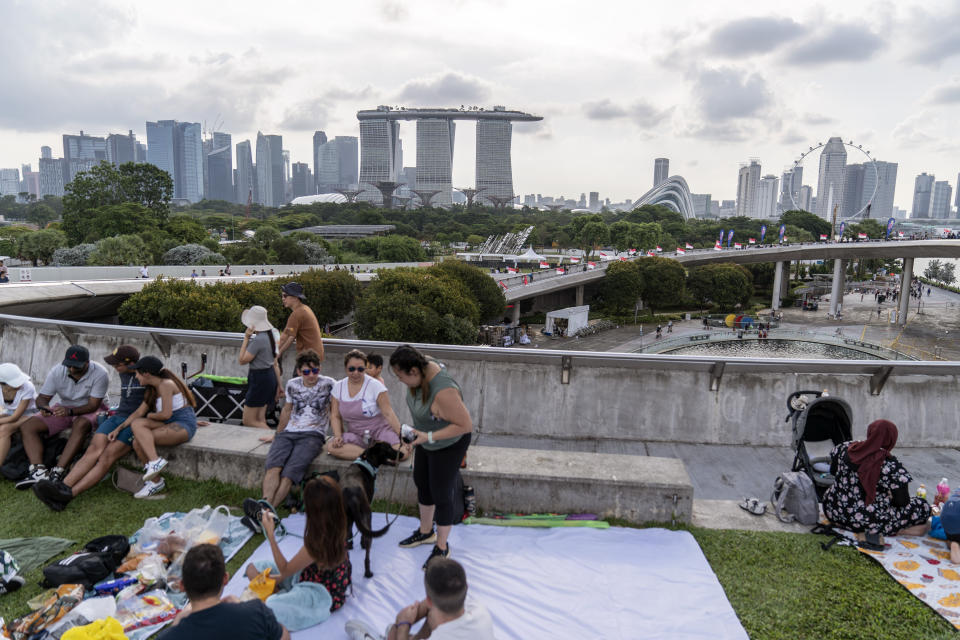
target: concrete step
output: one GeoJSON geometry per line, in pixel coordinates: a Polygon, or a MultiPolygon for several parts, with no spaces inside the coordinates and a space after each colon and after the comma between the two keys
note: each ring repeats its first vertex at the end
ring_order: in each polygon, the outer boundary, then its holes
{"type": "MultiPolygon", "coordinates": [[[[533,513],[546,512],[571,513],[591,512],[606,518],[620,518],[633,523],[678,521],[691,522],[694,488],[683,462],[674,458],[473,446],[468,451],[468,466],[463,471],[464,483],[474,487],[479,507],[485,511],[533,513]]],[[[269,445],[258,441],[267,431],[232,425],[212,424],[199,429],[191,442],[161,452],[170,462],[170,473],[192,479],[215,479],[259,490],[269,445]]],[[[412,476],[412,464],[408,461],[395,469],[384,469],[378,477],[376,497],[416,506],[416,490],[412,476]]],[[[312,463],[311,471],[343,470],[350,464],[323,454],[312,463]]]]}

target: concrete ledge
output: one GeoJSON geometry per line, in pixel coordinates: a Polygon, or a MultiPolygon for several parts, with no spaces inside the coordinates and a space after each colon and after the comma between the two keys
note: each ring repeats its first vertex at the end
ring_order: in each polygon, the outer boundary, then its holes
{"type": "MultiPolygon", "coordinates": [[[[463,470],[464,481],[475,488],[479,507],[485,511],[522,512],[596,513],[606,518],[620,518],[635,523],[676,520],[689,523],[692,517],[693,485],[682,461],[672,458],[472,446],[468,452],[468,467],[463,470]]],[[[170,461],[170,473],[192,479],[215,479],[255,489],[260,487],[269,445],[258,440],[266,431],[231,425],[214,424],[200,428],[191,443],[164,450],[162,454],[170,461]]],[[[416,504],[416,491],[412,476],[412,464],[408,462],[397,468],[383,470],[378,478],[376,498],[387,499],[393,483],[392,501],[412,506],[416,504]]],[[[314,461],[311,470],[345,469],[350,463],[322,455],[314,461]]]]}

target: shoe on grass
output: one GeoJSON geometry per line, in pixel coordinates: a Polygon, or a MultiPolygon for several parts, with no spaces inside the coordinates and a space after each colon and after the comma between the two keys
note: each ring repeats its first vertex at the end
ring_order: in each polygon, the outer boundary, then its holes
{"type": "Polygon", "coordinates": [[[34,484],[32,488],[37,498],[52,510],[57,512],[62,511],[65,507],[73,498],[72,490],[62,482],[43,479],[34,484]]]}
{"type": "Polygon", "coordinates": [[[275,521],[275,534],[280,537],[285,536],[286,532],[285,526],[282,524],[281,519],[278,513],[271,503],[265,499],[261,499],[259,502],[261,509],[270,513],[275,521]]]}
{"type": "Polygon", "coordinates": [[[156,481],[146,481],[143,486],[138,492],[134,494],[134,498],[139,499],[144,499],[149,498],[158,494],[165,489],[165,482],[163,478],[156,481]]]}
{"type": "Polygon", "coordinates": [[[249,518],[254,522],[259,524],[260,520],[260,514],[263,509],[263,507],[258,500],[248,497],[243,500],[242,509],[245,516],[249,518]]]}
{"type": "Polygon", "coordinates": [[[370,626],[364,622],[357,620],[349,620],[345,626],[345,630],[350,640],[384,640],[385,636],[377,632],[370,626]]]}
{"type": "Polygon", "coordinates": [[[168,461],[162,457],[158,457],[157,459],[149,462],[145,465],[143,478],[144,482],[150,482],[155,480],[156,478],[167,465],[168,461]]]}
{"type": "Polygon", "coordinates": [[[25,579],[19,575],[15,575],[6,580],[0,579],[0,595],[10,593],[19,590],[25,583],[25,579]]]}
{"type": "Polygon", "coordinates": [[[250,516],[245,515],[241,518],[240,522],[249,529],[256,535],[262,533],[262,528],[260,524],[257,520],[250,518],[250,516]]]}
{"type": "Polygon", "coordinates": [[[18,482],[15,486],[17,490],[25,490],[30,488],[39,481],[48,477],[48,471],[43,464],[39,464],[35,465],[31,464],[28,469],[28,475],[23,479],[18,482]]]}
{"type": "Polygon", "coordinates": [[[66,474],[66,469],[60,466],[56,466],[51,468],[48,474],[48,479],[55,482],[60,482],[66,474]]]}
{"type": "Polygon", "coordinates": [[[446,549],[442,550],[437,546],[435,545],[432,550],[430,554],[424,563],[422,569],[425,571],[431,561],[435,558],[445,558],[449,557],[450,553],[450,545],[448,544],[446,549]]]}
{"type": "Polygon", "coordinates": [[[402,548],[412,548],[424,544],[431,544],[436,542],[436,533],[433,528],[429,533],[423,533],[417,528],[411,535],[399,542],[399,546],[402,548]]]}

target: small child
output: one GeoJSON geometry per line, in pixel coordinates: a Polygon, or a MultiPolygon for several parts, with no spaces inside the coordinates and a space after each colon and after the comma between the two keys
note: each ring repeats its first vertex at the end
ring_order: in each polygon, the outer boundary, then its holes
{"type": "Polygon", "coordinates": [[[940,520],[942,525],[949,545],[951,563],[960,564],[960,488],[957,488],[942,506],[940,513],[940,520]]]}
{"type": "Polygon", "coordinates": [[[385,383],[382,377],[383,363],[383,357],[377,354],[372,353],[367,355],[367,367],[366,374],[382,383],[385,383]]]}
{"type": "Polygon", "coordinates": [[[0,387],[3,393],[3,415],[0,419],[0,465],[7,458],[11,445],[11,437],[27,419],[37,414],[35,403],[37,392],[28,375],[23,372],[14,363],[1,363],[0,368],[0,387]]]}

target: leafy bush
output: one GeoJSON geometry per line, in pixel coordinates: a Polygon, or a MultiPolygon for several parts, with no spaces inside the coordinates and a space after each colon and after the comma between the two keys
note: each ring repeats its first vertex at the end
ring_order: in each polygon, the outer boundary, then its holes
{"type": "Polygon", "coordinates": [[[175,247],[167,251],[163,255],[162,260],[163,264],[170,265],[196,265],[225,264],[225,259],[221,254],[210,251],[207,247],[197,244],[187,244],[175,247]]]}
{"type": "Polygon", "coordinates": [[[300,240],[296,242],[302,249],[304,253],[304,264],[324,264],[332,262],[327,250],[324,246],[315,242],[307,240],[300,240]]]}
{"type": "Polygon", "coordinates": [[[425,270],[407,269],[379,270],[376,278],[362,294],[356,309],[357,335],[362,339],[459,344],[475,343],[480,313],[478,306],[468,290],[459,280],[449,277],[440,277],[425,270]]]}
{"type": "Polygon", "coordinates": [[[142,238],[136,235],[121,235],[114,237],[104,238],[96,243],[95,249],[88,258],[88,264],[102,266],[118,266],[144,264],[150,262],[150,253],[142,238]]]}
{"type": "Polygon", "coordinates": [[[242,307],[228,292],[217,286],[203,286],[191,280],[170,280],[160,277],[129,298],[120,306],[119,316],[123,324],[142,326],[215,331],[242,331],[240,319],[242,307]]]}
{"type": "Polygon", "coordinates": [[[90,256],[97,245],[91,243],[89,244],[81,244],[68,248],[63,247],[55,250],[52,257],[52,263],[57,266],[86,266],[90,256]]]}
{"type": "Polygon", "coordinates": [[[503,291],[496,281],[483,270],[459,260],[446,260],[428,269],[441,277],[451,278],[462,283],[472,295],[479,308],[481,322],[500,319],[506,306],[506,301],[503,291]]]}

